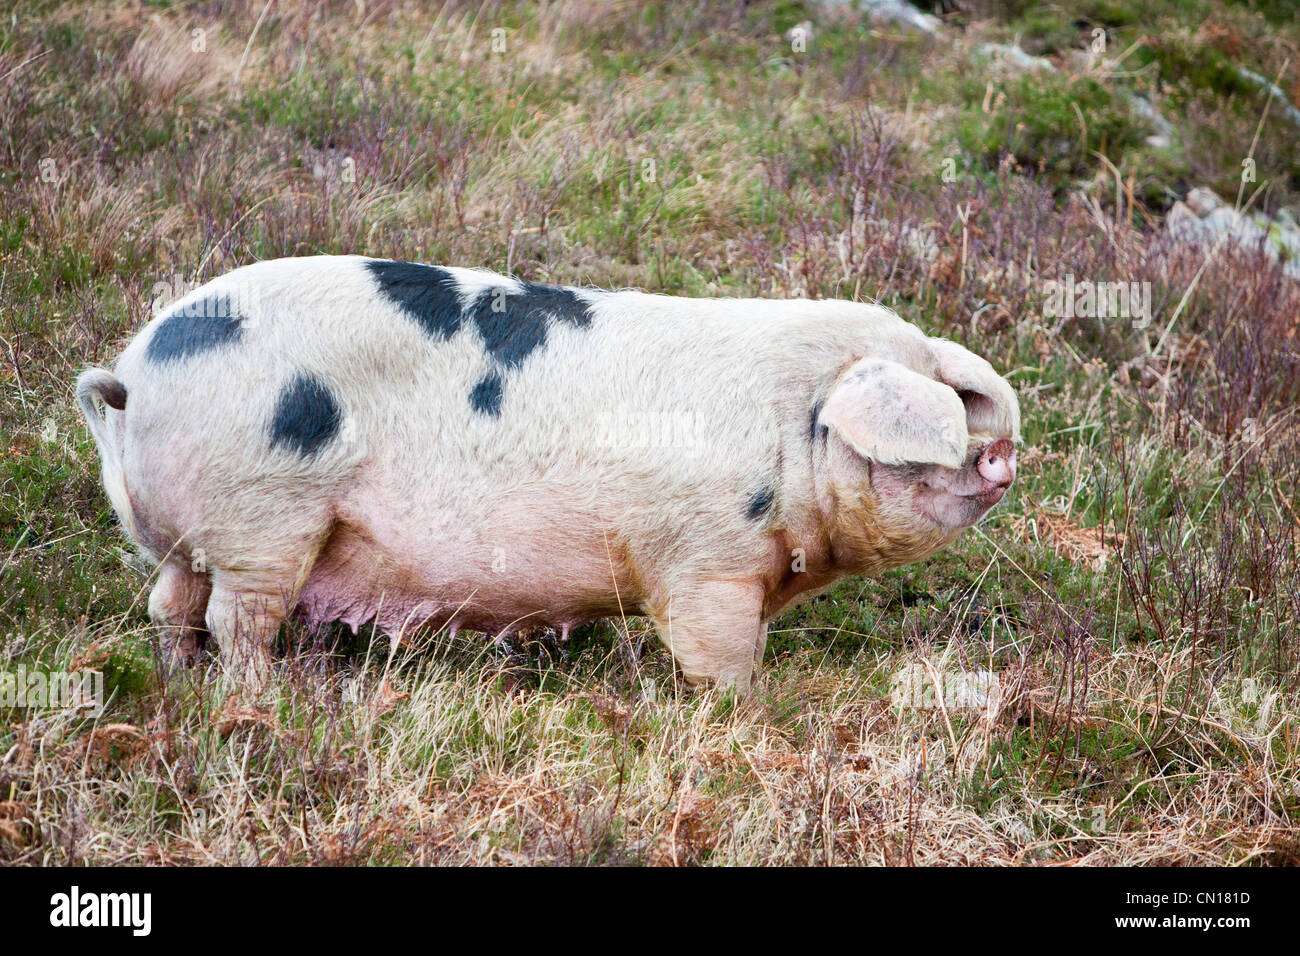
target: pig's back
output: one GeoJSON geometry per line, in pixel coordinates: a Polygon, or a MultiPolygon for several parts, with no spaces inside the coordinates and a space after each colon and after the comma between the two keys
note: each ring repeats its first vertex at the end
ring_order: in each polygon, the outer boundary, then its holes
{"type": "Polygon", "coordinates": [[[349,257],[314,257],[258,263],[219,277],[151,322],[122,356],[117,369],[129,393],[127,465],[138,493],[166,513],[175,533],[210,521],[213,502],[239,499],[246,512],[277,511],[276,494],[289,493],[430,533],[449,530],[473,514],[517,521],[538,509],[587,511],[592,524],[642,526],[670,502],[677,519],[709,520],[712,509],[741,509],[776,482],[803,480],[782,459],[805,438],[809,411],[843,365],[884,339],[908,342],[921,333],[884,310],[842,302],[707,300],[534,285],[483,272],[349,257]]]}

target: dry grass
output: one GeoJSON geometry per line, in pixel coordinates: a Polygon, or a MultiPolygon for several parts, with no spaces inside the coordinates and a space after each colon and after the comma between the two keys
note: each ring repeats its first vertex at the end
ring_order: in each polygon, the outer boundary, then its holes
{"type": "MultiPolygon", "coordinates": [[[[1294,829],[1275,811],[1279,793],[1295,793],[1297,733],[1293,702],[1271,692],[1248,714],[1226,686],[1211,696],[1211,709],[1176,720],[1178,690],[1194,678],[1188,652],[1095,654],[1063,693],[1058,674],[1029,664],[1005,669],[979,709],[897,706],[871,692],[872,674],[796,659],[771,669],[755,696],[742,701],[679,692],[658,663],[635,669],[630,689],[567,686],[564,673],[544,672],[543,689],[466,656],[466,648],[436,644],[366,671],[364,678],[333,676],[301,658],[286,666],[267,708],[238,702],[214,673],[195,673],[157,698],[157,709],[138,724],[40,718],[18,726],[3,766],[8,780],[24,784],[0,809],[0,840],[10,861],[106,865],[128,863],[494,863],[937,864],[1281,862],[1295,857],[1294,829]],[[1084,733],[1141,738],[1143,745],[1115,761],[1079,750],[1084,733]],[[1074,793],[1024,785],[1049,775],[1090,781],[1074,793]],[[1016,756],[1017,741],[1028,738],[1036,750],[1016,756]]],[[[959,673],[951,652],[909,658],[935,675],[959,673]]]]}

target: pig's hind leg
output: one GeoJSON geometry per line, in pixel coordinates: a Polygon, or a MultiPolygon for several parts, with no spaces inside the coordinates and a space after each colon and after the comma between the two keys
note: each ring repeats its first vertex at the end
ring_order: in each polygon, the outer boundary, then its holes
{"type": "Polygon", "coordinates": [[[290,606],[290,596],[274,586],[250,586],[247,582],[232,580],[230,576],[216,574],[206,614],[208,628],[218,645],[221,663],[241,687],[255,696],[263,692],[270,675],[270,647],[290,606]]]}
{"type": "MultiPolygon", "coordinates": [[[[255,696],[264,690],[270,675],[270,650],[282,623],[293,607],[317,555],[317,548],[310,548],[302,561],[268,564],[256,567],[245,565],[235,569],[217,567],[212,570],[212,589],[206,611],[207,626],[219,649],[222,664],[242,688],[255,696]]],[[[283,553],[294,554],[297,549],[287,548],[283,553]]]]}
{"type": "Polygon", "coordinates": [[[749,690],[766,646],[766,625],[761,616],[764,590],[757,582],[735,581],[705,581],[674,588],[663,611],[652,613],[661,639],[668,647],[688,684],[694,686],[709,680],[722,688],[733,688],[743,693],[749,690]]]}

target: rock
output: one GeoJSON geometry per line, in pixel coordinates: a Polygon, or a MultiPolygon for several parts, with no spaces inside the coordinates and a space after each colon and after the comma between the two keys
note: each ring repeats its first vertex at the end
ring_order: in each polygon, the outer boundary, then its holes
{"type": "Polygon", "coordinates": [[[1198,244],[1209,239],[1211,229],[1202,223],[1202,219],[1184,202],[1180,201],[1175,203],[1166,215],[1166,231],[1171,238],[1178,242],[1198,244]]]}
{"type": "MultiPolygon", "coordinates": [[[[1214,210],[1204,217],[1203,221],[1215,235],[1223,235],[1240,246],[1264,250],[1268,236],[1268,231],[1230,207],[1221,207],[1214,210]]],[[[1276,258],[1275,250],[1271,258],[1276,258]]]]}
{"type": "Polygon", "coordinates": [[[1273,218],[1257,213],[1242,213],[1212,191],[1199,187],[1190,191],[1185,200],[1174,204],[1166,218],[1166,233],[1176,242],[1209,246],[1232,245],[1241,249],[1261,253],[1271,261],[1281,261],[1284,273],[1300,281],[1300,230],[1289,212],[1283,211],[1273,218]]]}
{"type": "Polygon", "coordinates": [[[1284,272],[1296,279],[1300,279],[1300,230],[1293,225],[1289,226],[1284,225],[1280,215],[1270,226],[1268,230],[1268,237],[1270,241],[1284,260],[1284,272]]]}
{"type": "Polygon", "coordinates": [[[938,35],[942,22],[932,15],[924,13],[904,0],[860,0],[859,8],[873,20],[896,23],[915,30],[932,35],[938,35]]]}
{"type": "Polygon", "coordinates": [[[937,17],[924,13],[904,0],[859,0],[855,3],[850,0],[815,0],[816,4],[832,14],[839,15],[854,10],[868,16],[872,21],[894,23],[913,30],[934,36],[939,34],[942,23],[937,17]]]}
{"type": "Polygon", "coordinates": [[[1201,187],[1190,189],[1185,201],[1190,210],[1200,217],[1204,217],[1213,211],[1224,206],[1224,201],[1211,190],[1201,187]]]}
{"type": "Polygon", "coordinates": [[[1285,93],[1277,86],[1265,77],[1247,68],[1238,66],[1236,70],[1240,76],[1259,87],[1278,103],[1283,115],[1296,125],[1300,125],[1300,110],[1291,104],[1285,93]]]}
{"type": "Polygon", "coordinates": [[[1022,73],[1036,71],[1055,72],[1054,66],[1047,58],[1032,56],[1017,46],[1002,44],[986,43],[978,48],[978,54],[991,60],[994,65],[1010,72],[1022,73]]]}
{"type": "Polygon", "coordinates": [[[1128,101],[1134,112],[1143,119],[1154,129],[1154,133],[1146,138],[1146,143],[1154,148],[1169,148],[1172,144],[1173,127],[1145,97],[1139,96],[1131,96],[1128,101]]]}

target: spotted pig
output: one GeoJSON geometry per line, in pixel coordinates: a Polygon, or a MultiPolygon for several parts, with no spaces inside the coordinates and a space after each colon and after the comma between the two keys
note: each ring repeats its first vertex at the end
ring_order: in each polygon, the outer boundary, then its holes
{"type": "Polygon", "coordinates": [[[997,503],[1014,479],[1020,419],[1016,394],[988,363],[952,341],[931,338],[883,307],[842,301],[705,299],[541,285],[483,271],[364,258],[323,256],[263,262],[235,270],[182,298],[146,324],[109,371],[91,368],[78,379],[77,394],[100,452],[104,485],[125,530],[158,571],[148,611],[179,656],[191,656],[209,634],[242,680],[265,681],[270,643],[290,613],[312,624],[373,622],[390,633],[442,627],[502,635],[543,625],[561,632],[604,615],[647,614],[687,680],[748,688],[764,652],[767,620],[848,574],[871,574],[925,557],[951,542],[997,503]]]}

